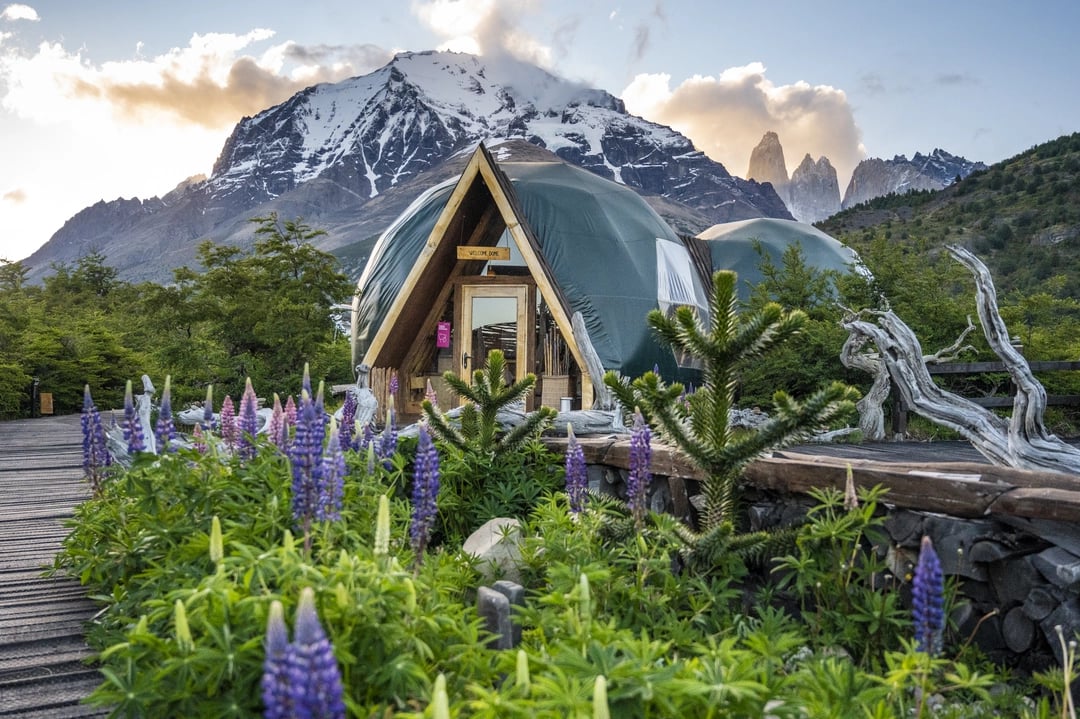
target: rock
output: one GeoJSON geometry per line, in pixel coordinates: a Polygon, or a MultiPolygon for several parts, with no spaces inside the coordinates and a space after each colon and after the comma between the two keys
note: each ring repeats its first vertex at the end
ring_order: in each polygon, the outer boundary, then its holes
{"type": "Polygon", "coordinates": [[[1017,604],[1021,604],[1026,600],[1031,588],[1044,583],[1042,576],[1035,567],[1030,556],[1024,556],[1004,560],[987,565],[990,582],[999,601],[999,605],[1003,610],[1017,604]]]}
{"type": "Polygon", "coordinates": [[[904,546],[915,547],[919,545],[923,532],[924,515],[916,512],[898,509],[889,513],[884,522],[884,527],[895,544],[904,546]]]}
{"type": "Polygon", "coordinates": [[[515,608],[521,608],[525,606],[525,590],[523,586],[517,583],[506,580],[499,580],[494,583],[493,588],[506,597],[509,603],[511,612],[510,616],[511,630],[511,647],[515,647],[519,645],[521,641],[522,630],[520,624],[514,620],[513,612],[515,608]]]}
{"type": "Polygon", "coordinates": [[[1074,593],[1080,588],[1080,558],[1068,551],[1060,547],[1052,547],[1032,556],[1032,562],[1036,569],[1053,585],[1070,591],[1074,593]]]}
{"type": "Polygon", "coordinates": [[[746,177],[761,183],[769,182],[778,196],[787,203],[788,198],[787,191],[789,180],[783,151],[777,133],[770,131],[765,133],[758,145],[752,151],[746,177]]]}
{"type": "Polygon", "coordinates": [[[980,162],[973,162],[939,149],[935,149],[928,156],[917,152],[910,161],[903,155],[898,155],[889,161],[871,157],[862,161],[855,168],[844,195],[842,208],[846,209],[860,203],[891,193],[902,194],[915,190],[932,190],[941,189],[953,183],[956,177],[965,177],[977,170],[986,169],[986,165],[980,162]]]}
{"type": "Polygon", "coordinates": [[[488,641],[488,647],[496,650],[513,648],[513,633],[510,615],[510,601],[504,594],[489,587],[481,586],[478,591],[477,604],[478,613],[484,624],[484,628],[494,636],[488,641]]]}
{"type": "Polygon", "coordinates": [[[521,539],[520,524],[518,520],[513,518],[497,518],[490,520],[474,532],[465,542],[462,548],[464,552],[477,558],[480,571],[488,581],[503,579],[515,582],[521,582],[520,564],[521,558],[520,543],[521,539]]]}
{"type": "Polygon", "coordinates": [[[1005,615],[1002,626],[1002,633],[1006,644],[1011,651],[1018,653],[1026,652],[1033,644],[1035,637],[1035,624],[1024,612],[1021,607],[1015,607],[1005,615]]]}
{"type": "Polygon", "coordinates": [[[970,550],[972,545],[987,536],[992,536],[993,526],[991,522],[983,520],[961,520],[937,516],[928,516],[925,521],[923,531],[932,538],[944,575],[958,575],[982,581],[988,579],[985,565],[973,563],[970,557],[970,550]]]}
{"type": "Polygon", "coordinates": [[[1074,640],[1080,628],[1080,603],[1074,597],[1063,602],[1050,614],[1041,621],[1039,625],[1055,656],[1058,663],[1062,663],[1064,659],[1064,654],[1056,628],[1060,626],[1066,642],[1074,640]]]}
{"type": "Polygon", "coordinates": [[[836,172],[827,157],[822,156],[815,162],[808,153],[793,173],[788,188],[788,208],[797,221],[808,223],[818,222],[840,211],[841,200],[837,176],[836,172]]]}
{"type": "Polygon", "coordinates": [[[1029,593],[1022,607],[1026,615],[1034,621],[1040,621],[1046,618],[1061,602],[1063,597],[1058,595],[1054,587],[1033,587],[1029,593]]]}
{"type": "Polygon", "coordinates": [[[980,563],[987,563],[1001,560],[1007,557],[1010,553],[1001,543],[990,540],[981,540],[972,544],[969,553],[970,561],[980,563]]]}

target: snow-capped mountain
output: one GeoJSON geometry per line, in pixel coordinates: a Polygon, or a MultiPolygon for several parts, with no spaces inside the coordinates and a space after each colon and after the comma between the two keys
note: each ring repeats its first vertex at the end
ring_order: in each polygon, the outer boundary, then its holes
{"type": "Polygon", "coordinates": [[[862,161],[856,166],[845,192],[842,204],[843,209],[891,193],[901,194],[916,190],[939,190],[951,184],[958,178],[963,178],[978,170],[984,170],[987,166],[981,162],[974,162],[936,148],[928,156],[917,152],[910,161],[903,155],[896,156],[891,160],[872,158],[862,161]]]}
{"type": "Polygon", "coordinates": [[[770,186],[736,178],[672,129],[627,114],[621,101],[608,93],[560,79],[537,67],[504,58],[496,62],[462,53],[402,53],[378,71],[341,82],[308,87],[283,103],[239,122],[228,139],[208,179],[186,181],[161,199],[102,202],[77,214],[25,263],[38,278],[52,261],[72,262],[89,250],[100,250],[125,279],[168,281],[172,268],[193,263],[201,239],[244,244],[251,242],[250,218],[276,212],[283,218],[302,217],[310,226],[327,231],[319,247],[329,250],[372,241],[419,192],[446,177],[445,164],[482,141],[491,146],[510,139],[521,139],[642,193],[681,231],[696,232],[716,222],[762,217],[791,218],[784,204],[770,186]]]}

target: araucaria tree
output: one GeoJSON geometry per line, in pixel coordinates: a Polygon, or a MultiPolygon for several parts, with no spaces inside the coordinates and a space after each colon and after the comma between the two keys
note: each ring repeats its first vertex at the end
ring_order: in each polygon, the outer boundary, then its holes
{"type": "Polygon", "coordinates": [[[534,388],[537,378],[531,373],[511,384],[507,384],[505,379],[506,361],[504,353],[499,350],[490,350],[485,367],[474,371],[471,385],[462,380],[452,371],[445,372],[443,378],[453,391],[464,400],[459,418],[460,426],[453,426],[438,408],[428,399],[423,402],[423,411],[432,431],[438,438],[464,452],[487,455],[516,450],[527,441],[539,435],[553,421],[555,410],[543,407],[525,416],[524,422],[501,434],[497,414],[524,399],[534,388]]]}
{"type": "Polygon", "coordinates": [[[738,498],[738,481],[745,466],[769,450],[805,438],[809,433],[853,414],[857,390],[837,381],[814,392],[801,403],[780,389],[773,396],[774,407],[767,422],[753,430],[734,428],[730,420],[742,368],[798,332],[807,319],[801,310],[786,311],[774,302],[741,316],[737,311],[736,273],[722,270],[713,275],[709,326],[705,327],[694,308],[680,306],[670,316],[659,310],[652,310],[646,319],[655,333],[679,355],[690,355],[703,365],[703,384],[683,402],[684,387],[678,383],[666,384],[652,371],[630,382],[609,371],[604,380],[627,411],[638,408],[663,439],[686,453],[706,474],[703,490],[706,505],[702,523],[705,532],[734,530],[733,512],[738,498]]]}

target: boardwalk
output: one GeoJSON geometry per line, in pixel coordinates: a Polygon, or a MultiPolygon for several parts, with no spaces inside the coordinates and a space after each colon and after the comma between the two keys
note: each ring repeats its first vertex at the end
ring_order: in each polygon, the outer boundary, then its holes
{"type": "Polygon", "coordinates": [[[0,717],[54,719],[103,716],[108,713],[79,703],[101,681],[98,671],[84,662],[90,652],[83,639],[83,626],[96,610],[76,581],[42,577],[42,569],[51,563],[67,531],[62,522],[71,516],[74,507],[87,496],[87,487],[82,478],[80,417],[76,416],[0,422],[0,717]]]}

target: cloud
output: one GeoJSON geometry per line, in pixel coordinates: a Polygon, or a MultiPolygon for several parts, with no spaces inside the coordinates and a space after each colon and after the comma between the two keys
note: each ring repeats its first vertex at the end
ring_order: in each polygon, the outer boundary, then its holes
{"type": "Polygon", "coordinates": [[[18,205],[24,203],[28,198],[26,191],[22,189],[17,189],[6,192],[0,196],[0,200],[18,205]]]}
{"type": "Polygon", "coordinates": [[[20,116],[42,122],[64,122],[73,115],[111,116],[111,120],[137,124],[168,120],[181,125],[191,124],[217,128],[230,126],[245,115],[252,115],[284,100],[313,83],[337,81],[373,70],[389,60],[391,53],[371,45],[349,46],[302,46],[290,41],[270,46],[258,55],[249,54],[252,47],[273,38],[273,30],[257,29],[243,35],[214,33],[192,36],[187,47],[173,49],[159,56],[92,65],[77,52],[70,52],[58,43],[41,43],[32,54],[5,47],[0,55],[0,105],[20,116]]]}
{"type": "Polygon", "coordinates": [[[670,126],[690,138],[698,149],[723,164],[734,175],[745,176],[750,154],[766,131],[774,131],[780,136],[790,173],[806,153],[814,157],[826,155],[836,169],[842,189],[854,167],[865,155],[852,109],[844,91],[825,85],[812,86],[804,81],[776,87],[766,76],[766,68],[760,63],[728,68],[717,77],[696,75],[671,90],[671,76],[666,74],[639,74],[621,94],[629,111],[653,121],[670,126]]]}
{"type": "Polygon", "coordinates": [[[550,46],[540,42],[525,30],[527,17],[536,4],[534,0],[415,0],[411,7],[412,13],[433,32],[443,40],[436,49],[470,53],[490,57],[505,55],[549,69],[554,65],[554,54],[550,46]]]}
{"type": "Polygon", "coordinates": [[[0,20],[11,21],[25,20],[28,21],[39,21],[40,18],[34,8],[23,4],[11,4],[4,7],[0,14],[0,20]]]}

